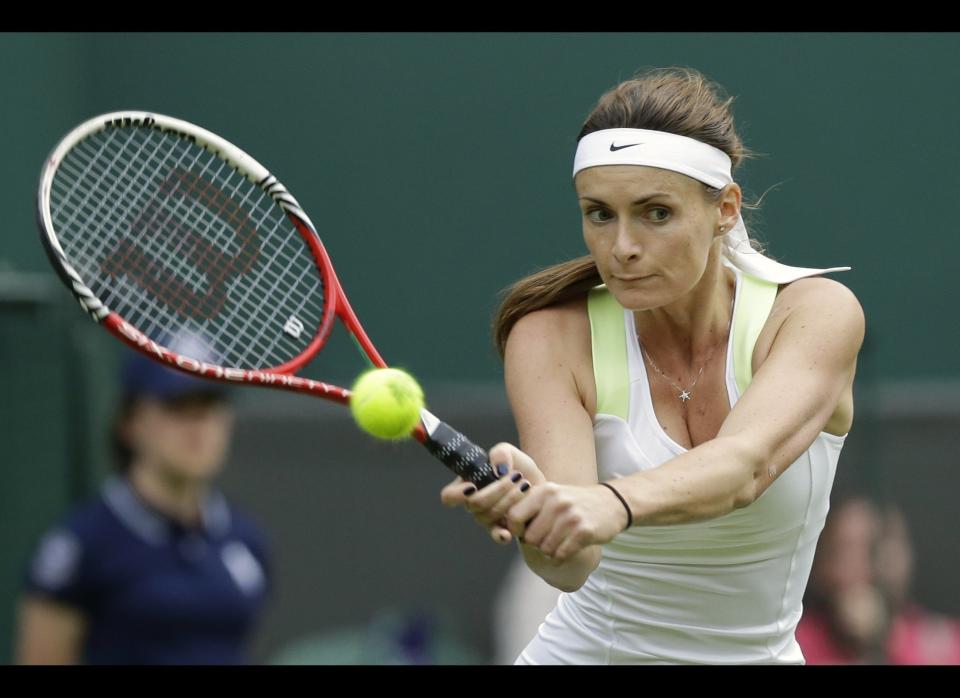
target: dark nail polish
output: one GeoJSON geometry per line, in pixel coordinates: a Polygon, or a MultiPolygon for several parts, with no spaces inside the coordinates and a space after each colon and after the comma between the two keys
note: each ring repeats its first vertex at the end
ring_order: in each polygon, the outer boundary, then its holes
{"type": "Polygon", "coordinates": [[[530,487],[530,483],[526,482],[522,485],[521,484],[520,491],[522,492],[526,492],[530,487]]]}
{"type": "Polygon", "coordinates": [[[509,472],[509,466],[506,464],[498,464],[496,468],[497,475],[501,477],[505,475],[509,472]]]}
{"type": "Polygon", "coordinates": [[[476,487],[471,485],[463,490],[464,495],[469,497],[477,491],[476,487]]]}
{"type": "Polygon", "coordinates": [[[515,473],[511,478],[511,481],[515,483],[519,481],[522,477],[522,473],[517,472],[519,473],[515,473]]]}

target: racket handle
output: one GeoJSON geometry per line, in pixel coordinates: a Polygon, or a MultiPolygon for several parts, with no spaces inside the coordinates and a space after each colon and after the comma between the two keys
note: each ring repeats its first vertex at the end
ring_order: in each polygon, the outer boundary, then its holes
{"type": "Polygon", "coordinates": [[[486,451],[473,443],[461,433],[447,424],[434,418],[428,426],[426,437],[423,441],[424,446],[437,458],[456,474],[464,479],[473,483],[479,489],[497,480],[486,451]]]}

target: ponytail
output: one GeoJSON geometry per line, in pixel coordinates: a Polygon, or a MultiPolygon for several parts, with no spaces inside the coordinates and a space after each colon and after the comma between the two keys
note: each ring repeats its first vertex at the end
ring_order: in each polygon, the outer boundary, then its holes
{"type": "Polygon", "coordinates": [[[518,320],[528,313],[584,295],[592,288],[603,283],[592,257],[588,255],[543,269],[518,281],[507,289],[505,296],[496,313],[493,324],[493,336],[500,358],[504,357],[506,342],[510,332],[518,320]]]}

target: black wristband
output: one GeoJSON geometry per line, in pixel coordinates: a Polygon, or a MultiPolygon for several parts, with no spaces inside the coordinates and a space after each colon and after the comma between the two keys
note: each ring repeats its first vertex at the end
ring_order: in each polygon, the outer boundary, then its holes
{"type": "Polygon", "coordinates": [[[613,486],[606,482],[600,482],[599,484],[610,489],[623,505],[626,510],[628,519],[624,530],[629,529],[633,523],[631,510],[625,499],[621,495],[613,486]]]}

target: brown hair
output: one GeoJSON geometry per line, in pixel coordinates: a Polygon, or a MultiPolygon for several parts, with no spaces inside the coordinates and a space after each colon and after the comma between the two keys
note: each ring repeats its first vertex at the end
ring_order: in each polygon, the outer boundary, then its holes
{"type": "MultiPolygon", "coordinates": [[[[734,99],[724,95],[723,90],[694,69],[673,67],[650,70],[622,83],[605,93],[583,124],[576,141],[595,131],[616,128],[632,128],[662,131],[696,139],[721,150],[730,156],[733,170],[750,154],[736,132],[730,106],[734,99]]],[[[499,354],[503,359],[507,338],[514,324],[527,313],[575,298],[603,282],[591,257],[587,256],[551,266],[524,278],[507,288],[493,321],[493,338],[499,354]]],[[[716,195],[720,191],[704,185],[707,195],[716,195]]]]}

